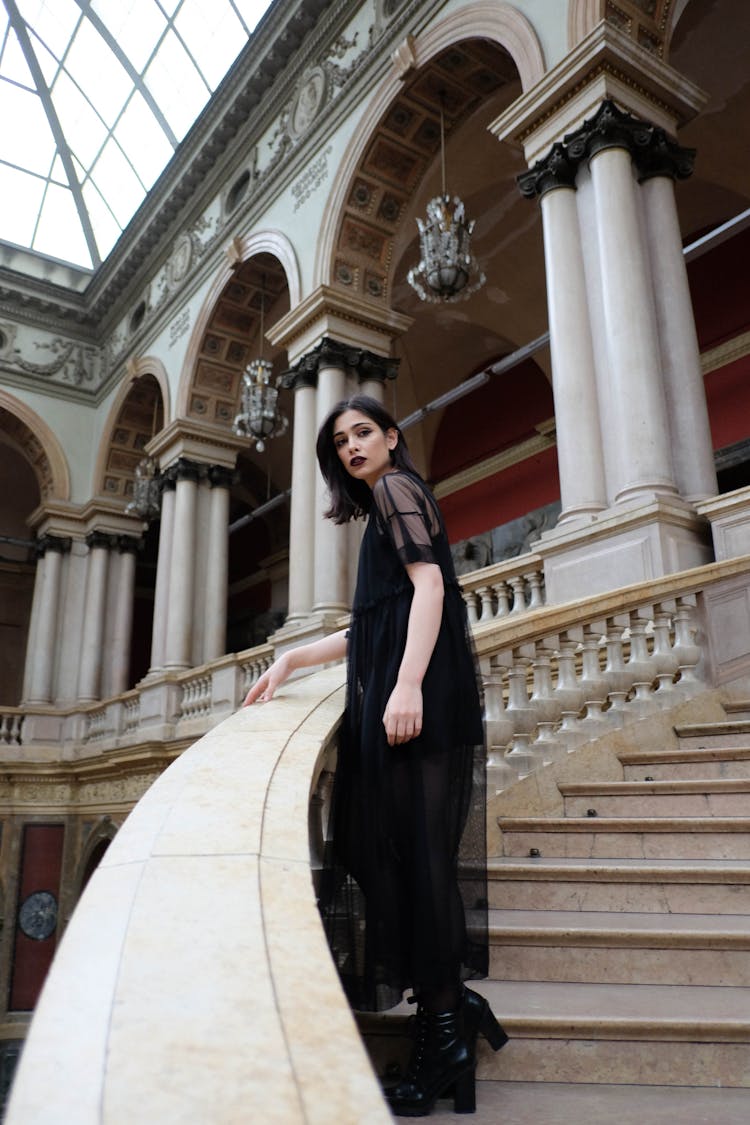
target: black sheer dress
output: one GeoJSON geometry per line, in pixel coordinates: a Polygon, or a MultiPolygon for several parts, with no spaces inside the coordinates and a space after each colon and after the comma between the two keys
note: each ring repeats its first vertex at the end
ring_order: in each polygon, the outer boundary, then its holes
{"type": "Polygon", "coordinates": [[[405,989],[437,992],[461,980],[488,975],[487,933],[485,759],[481,704],[464,603],[455,576],[448,541],[437,505],[422,479],[399,470],[378,479],[361,551],[348,645],[348,691],[334,784],[326,861],[321,882],[320,905],[331,949],[351,1005],[358,1010],[383,1010],[398,1004],[405,989]],[[402,660],[413,588],[404,564],[420,561],[435,563],[441,567],[445,590],[441,627],[423,683],[423,728],[419,737],[399,746],[388,746],[382,718],[402,660]]]}

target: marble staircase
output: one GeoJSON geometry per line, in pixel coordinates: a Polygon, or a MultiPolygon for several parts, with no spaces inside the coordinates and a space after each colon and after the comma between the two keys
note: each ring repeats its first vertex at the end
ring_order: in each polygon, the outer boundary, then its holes
{"type": "MultiPolygon", "coordinates": [[[[479,985],[512,1039],[497,1055],[480,1040],[477,1124],[501,1121],[508,1125],[564,1125],[578,1120],[725,1125],[750,1121],[750,703],[728,705],[726,721],[678,728],[675,749],[621,751],[622,779],[560,785],[563,816],[500,817],[500,853],[489,859],[491,978],[479,985]]],[[[367,1019],[363,1026],[377,1069],[394,1071],[405,1050],[403,1015],[367,1019]]],[[[449,1100],[438,1104],[437,1116],[458,1122],[449,1100]]]]}

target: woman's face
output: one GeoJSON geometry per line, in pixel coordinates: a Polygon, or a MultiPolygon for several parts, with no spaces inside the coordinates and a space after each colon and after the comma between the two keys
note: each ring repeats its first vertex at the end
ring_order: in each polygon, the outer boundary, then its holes
{"type": "Polygon", "coordinates": [[[357,410],[349,409],[337,417],[333,426],[333,440],[336,451],[346,471],[354,478],[363,481],[371,488],[380,477],[391,469],[390,451],[396,448],[399,433],[394,429],[384,430],[367,415],[357,410]]]}

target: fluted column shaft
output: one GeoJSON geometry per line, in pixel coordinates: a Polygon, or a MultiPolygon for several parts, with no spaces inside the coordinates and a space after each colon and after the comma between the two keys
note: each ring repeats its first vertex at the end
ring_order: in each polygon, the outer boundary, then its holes
{"type": "Polygon", "coordinates": [[[166,637],[172,552],[172,541],[174,529],[175,495],[175,479],[167,477],[163,485],[160,522],[156,581],[154,599],[150,669],[150,674],[164,668],[166,648],[166,637]]]}
{"type": "Polygon", "coordinates": [[[207,560],[204,606],[204,642],[203,661],[209,661],[224,655],[226,648],[226,635],[228,580],[228,559],[229,537],[228,533],[231,472],[215,465],[208,471],[211,490],[209,496],[208,537],[209,548],[207,560]]]}
{"type": "Polygon", "coordinates": [[[650,254],[654,296],[666,400],[671,429],[674,472],[681,495],[692,501],[715,495],[718,491],[704,382],[677,212],[672,175],[666,172],[647,179],[642,185],[647,238],[650,254]]]}
{"type": "Polygon", "coordinates": [[[316,481],[317,475],[315,452],[316,428],[316,393],[314,381],[299,378],[294,383],[294,419],[290,515],[288,621],[301,620],[311,612],[314,598],[314,574],[313,567],[316,518],[316,481]]]}
{"type": "Polygon", "coordinates": [[[78,687],[78,699],[82,702],[92,702],[100,698],[108,569],[112,537],[98,532],[91,532],[86,541],[89,549],[78,687]]]}
{"type": "Polygon", "coordinates": [[[579,224],[574,187],[560,183],[541,196],[557,445],[562,507],[560,523],[592,514],[606,507],[605,476],[596,379],[579,224]]]}
{"type": "Polygon", "coordinates": [[[120,694],[128,689],[135,587],[136,555],[138,540],[129,536],[119,536],[117,544],[117,554],[110,557],[111,575],[116,584],[114,595],[114,614],[104,656],[104,697],[120,694]]]}
{"type": "Polygon", "coordinates": [[[601,262],[602,302],[608,361],[608,378],[600,384],[611,400],[610,417],[617,420],[617,427],[603,437],[616,448],[612,464],[617,477],[612,482],[615,503],[656,493],[674,494],[676,490],[670,455],[670,435],[661,372],[650,273],[644,249],[630,153],[623,147],[607,147],[594,154],[590,164],[593,183],[597,233],[601,262]]]}
{"type": "Polygon", "coordinates": [[[70,548],[70,539],[47,535],[40,541],[39,548],[42,553],[39,558],[32,616],[32,632],[29,639],[30,651],[27,661],[27,688],[24,693],[26,704],[43,704],[52,702],[53,679],[63,556],[70,548]]]}
{"type": "Polygon", "coordinates": [[[165,656],[164,667],[168,669],[185,669],[191,666],[192,619],[195,578],[195,546],[198,469],[193,463],[180,460],[176,468],[176,478],[174,522],[169,580],[165,656]]]}
{"type": "MultiPolygon", "coordinates": [[[[347,608],[348,565],[348,538],[345,528],[321,518],[329,503],[327,487],[319,471],[315,475],[315,510],[316,516],[314,556],[314,588],[313,611],[343,611],[347,608]]],[[[322,361],[318,371],[318,380],[316,420],[318,430],[333,407],[346,396],[347,384],[347,369],[342,366],[324,365],[322,361]]]]}

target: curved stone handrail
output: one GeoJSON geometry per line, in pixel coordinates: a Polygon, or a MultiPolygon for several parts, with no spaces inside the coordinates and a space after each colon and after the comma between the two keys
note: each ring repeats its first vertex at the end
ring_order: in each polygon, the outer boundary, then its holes
{"type": "Polygon", "coordinates": [[[20,1062],[6,1119],[7,1125],[130,1125],[134,1122],[236,1124],[259,1119],[266,1125],[384,1123],[391,1120],[339,983],[318,914],[311,878],[308,824],[311,791],[343,709],[345,668],[338,666],[286,685],[274,702],[234,713],[191,747],[161,775],[131,813],[90,882],[68,926],[43,991],[20,1062]]]}

